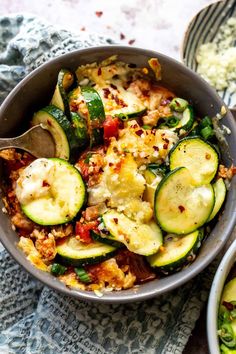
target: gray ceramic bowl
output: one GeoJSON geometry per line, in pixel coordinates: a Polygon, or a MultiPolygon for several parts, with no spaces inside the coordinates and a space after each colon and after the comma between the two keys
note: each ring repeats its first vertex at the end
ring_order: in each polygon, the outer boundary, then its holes
{"type": "Polygon", "coordinates": [[[208,300],[207,317],[207,333],[208,343],[210,354],[220,354],[219,343],[217,332],[217,327],[218,311],[221,297],[225,282],[230,271],[233,265],[236,261],[236,240],[235,240],[225,254],[219,266],[214,278],[211,288],[210,295],[208,300]]]}
{"type": "MultiPolygon", "coordinates": [[[[12,91],[3,104],[0,110],[0,136],[5,137],[19,132],[26,128],[33,112],[47,104],[52,96],[59,69],[66,67],[75,70],[79,65],[101,60],[117,53],[120,59],[129,63],[134,63],[140,66],[146,66],[149,57],[158,57],[162,66],[162,84],[173,90],[176,94],[189,100],[193,103],[195,110],[199,116],[209,115],[213,116],[220,110],[223,103],[216,93],[196,74],[181,64],[161,54],[152,51],[128,47],[116,46],[107,46],[74,51],[50,61],[37,69],[28,76],[12,91]]],[[[225,204],[224,213],[208,238],[204,243],[196,260],[192,265],[178,273],[161,279],[152,281],[142,285],[138,288],[105,294],[102,298],[98,298],[94,293],[68,289],[65,285],[49,274],[37,269],[27,261],[25,256],[17,247],[18,235],[12,230],[8,215],[0,214],[0,233],[2,242],[17,262],[35,277],[47,285],[66,294],[82,299],[100,302],[131,302],[150,298],[174,289],[183,284],[198,274],[214,259],[225,243],[233,229],[236,217],[235,209],[236,191],[236,179],[234,179],[225,204]]],[[[224,123],[231,129],[232,134],[227,137],[232,158],[236,164],[236,152],[234,144],[236,137],[236,125],[229,111],[224,119],[224,123]]],[[[223,156],[226,164],[231,165],[232,161],[224,151],[223,156]]]]}
{"type": "MultiPolygon", "coordinates": [[[[182,49],[182,59],[185,65],[186,65],[191,69],[197,72],[198,70],[198,64],[196,60],[196,54],[200,46],[205,43],[213,42],[215,38],[219,32],[220,27],[226,23],[229,18],[236,16],[236,0],[222,0],[213,3],[204,8],[197,14],[194,17],[190,22],[186,31],[183,42],[182,49]]],[[[233,93],[227,89],[217,92],[220,96],[228,106],[232,108],[232,107],[236,106],[236,93],[233,93]]],[[[236,46],[236,41],[233,45],[236,46]]]]}

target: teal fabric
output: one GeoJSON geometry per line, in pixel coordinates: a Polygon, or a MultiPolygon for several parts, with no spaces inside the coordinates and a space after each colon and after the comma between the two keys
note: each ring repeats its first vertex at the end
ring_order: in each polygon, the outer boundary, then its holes
{"type": "MultiPolygon", "coordinates": [[[[35,280],[20,267],[2,247],[0,251],[0,326],[1,330],[0,339],[0,353],[33,354],[98,354],[155,353],[162,354],[181,353],[192,331],[201,309],[207,298],[213,272],[209,269],[184,286],[161,297],[144,302],[124,305],[108,305],[88,303],[74,299],[56,292],[44,286],[35,280]]],[[[10,17],[0,17],[0,99],[2,100],[21,79],[32,70],[50,58],[68,51],[79,48],[106,43],[112,43],[110,39],[83,33],[79,34],[72,34],[67,31],[55,28],[37,18],[19,15],[10,17]]]]}

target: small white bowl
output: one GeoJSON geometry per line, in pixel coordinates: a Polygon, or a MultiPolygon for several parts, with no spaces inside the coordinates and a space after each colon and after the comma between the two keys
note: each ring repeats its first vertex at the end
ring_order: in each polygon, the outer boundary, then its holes
{"type": "Polygon", "coordinates": [[[236,261],[236,240],[234,240],[230,247],[225,254],[218,268],[216,273],[212,284],[208,301],[207,314],[207,335],[208,343],[210,354],[220,354],[219,341],[217,332],[217,328],[218,312],[221,298],[223,289],[228,275],[233,265],[236,261]]]}

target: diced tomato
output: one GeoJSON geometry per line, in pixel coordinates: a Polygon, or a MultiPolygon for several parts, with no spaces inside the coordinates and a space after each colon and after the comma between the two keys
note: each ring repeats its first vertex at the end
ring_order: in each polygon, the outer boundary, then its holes
{"type": "Polygon", "coordinates": [[[80,159],[77,163],[78,166],[81,174],[84,180],[87,182],[89,178],[89,172],[88,174],[89,165],[90,164],[86,163],[84,159],[80,159]]]}
{"type": "Polygon", "coordinates": [[[114,119],[112,116],[106,116],[106,118],[103,124],[104,132],[104,139],[105,141],[111,139],[109,138],[113,137],[117,138],[118,136],[119,122],[119,118],[115,117],[114,119]]]}
{"type": "Polygon", "coordinates": [[[76,222],[75,230],[76,236],[79,236],[81,242],[87,243],[88,244],[93,242],[93,241],[90,235],[90,230],[97,230],[98,223],[97,221],[93,221],[85,224],[83,224],[80,222],[76,222]]]}

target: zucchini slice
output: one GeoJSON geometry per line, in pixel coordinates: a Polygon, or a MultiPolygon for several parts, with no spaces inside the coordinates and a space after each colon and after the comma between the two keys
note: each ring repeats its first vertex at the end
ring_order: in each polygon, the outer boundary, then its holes
{"type": "Polygon", "coordinates": [[[144,176],[146,181],[146,187],[143,195],[143,199],[151,204],[152,208],[154,208],[154,203],[155,193],[157,186],[160,182],[162,178],[160,175],[156,175],[152,170],[148,169],[144,172],[144,176]]]}
{"type": "Polygon", "coordinates": [[[86,120],[76,112],[71,112],[71,116],[72,126],[74,129],[75,135],[76,135],[78,139],[78,143],[80,146],[84,146],[88,143],[89,139],[88,131],[87,126],[86,120]]]}
{"type": "Polygon", "coordinates": [[[89,244],[86,244],[78,240],[73,236],[61,240],[57,247],[57,257],[60,262],[66,265],[79,266],[98,263],[104,260],[113,256],[116,252],[116,248],[110,245],[98,242],[94,242],[89,244]]]}
{"type": "Polygon", "coordinates": [[[61,69],[58,75],[58,78],[56,86],[51,102],[51,104],[62,110],[66,115],[69,119],[70,115],[70,112],[67,94],[69,88],[70,88],[74,81],[74,77],[73,73],[66,69],[61,69]]]}
{"type": "Polygon", "coordinates": [[[76,137],[69,121],[61,110],[54,106],[50,105],[42,109],[35,113],[32,121],[32,125],[42,124],[43,128],[47,129],[51,134],[53,138],[55,143],[56,151],[55,156],[62,159],[69,160],[71,153],[78,149],[79,145],[76,137]]]}
{"type": "Polygon", "coordinates": [[[172,171],[165,177],[162,180],[158,186],[155,195],[155,212],[156,218],[161,228],[167,232],[178,234],[187,234],[196,230],[204,224],[208,219],[214,207],[215,199],[213,188],[210,184],[199,186],[195,186],[191,175],[188,169],[183,166],[172,171]]]}
{"type": "Polygon", "coordinates": [[[213,210],[208,220],[209,221],[210,221],[214,218],[221,208],[225,199],[226,195],[226,187],[223,179],[221,178],[219,178],[213,185],[213,187],[215,195],[215,202],[213,210]]]}
{"type": "Polygon", "coordinates": [[[110,245],[115,247],[118,248],[122,247],[124,245],[121,242],[113,240],[111,235],[110,234],[108,238],[107,235],[99,234],[91,230],[90,233],[91,236],[94,241],[98,241],[98,242],[110,245]]]}
{"type": "Polygon", "coordinates": [[[64,160],[55,158],[51,158],[49,159],[38,159],[34,161],[28,166],[24,170],[17,181],[16,194],[23,211],[31,220],[40,225],[54,225],[66,223],[73,219],[77,214],[84,203],[86,195],[85,186],[79,171],[70,164],[64,160]]]}
{"type": "Polygon", "coordinates": [[[170,169],[173,170],[179,167],[184,167],[188,168],[191,174],[197,185],[209,184],[214,177],[218,169],[218,155],[215,149],[208,143],[204,141],[198,137],[188,137],[179,141],[170,152],[170,169]]]}
{"type": "Polygon", "coordinates": [[[173,234],[169,234],[165,236],[163,245],[161,250],[160,250],[155,254],[147,258],[148,261],[151,267],[156,267],[166,272],[172,272],[179,269],[183,265],[194,260],[195,252],[199,248],[201,243],[199,239],[199,231],[198,230],[186,235],[181,235],[183,236],[173,234]]]}
{"type": "Polygon", "coordinates": [[[114,210],[110,210],[103,215],[102,219],[106,230],[108,230],[111,235],[106,236],[124,244],[130,251],[138,254],[147,256],[156,253],[162,244],[162,233],[160,229],[156,223],[152,221],[148,224],[140,224],[130,219],[123,214],[115,211],[114,210]]]}
{"type": "Polygon", "coordinates": [[[183,130],[187,132],[191,129],[194,123],[194,114],[193,110],[191,106],[187,106],[187,108],[183,111],[182,116],[180,120],[178,125],[177,125],[176,129],[181,130],[183,130]]]}
{"type": "Polygon", "coordinates": [[[146,110],[146,108],[142,101],[132,92],[125,89],[123,87],[120,80],[112,80],[111,84],[107,84],[103,87],[96,85],[96,89],[98,92],[103,102],[105,113],[114,116],[118,116],[121,118],[131,118],[136,117],[143,114],[146,110]]]}
{"type": "Polygon", "coordinates": [[[102,101],[100,96],[97,91],[93,88],[88,86],[82,86],[81,89],[81,93],[84,98],[85,101],[88,109],[89,114],[87,123],[89,136],[90,136],[90,147],[92,147],[98,145],[102,143],[103,135],[103,131],[102,126],[105,119],[105,113],[102,101]]]}

